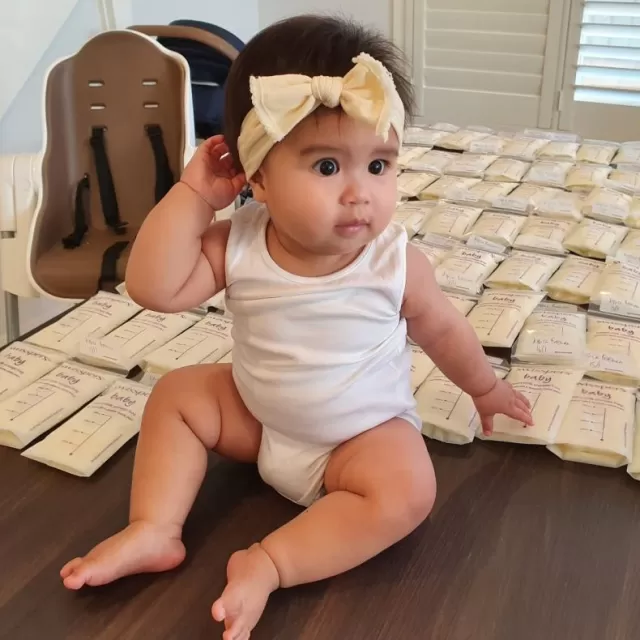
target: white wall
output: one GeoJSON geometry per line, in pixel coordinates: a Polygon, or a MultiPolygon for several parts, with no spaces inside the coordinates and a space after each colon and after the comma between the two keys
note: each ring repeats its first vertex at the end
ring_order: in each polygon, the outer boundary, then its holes
{"type": "Polygon", "coordinates": [[[304,13],[339,14],[350,17],[380,30],[387,36],[391,36],[391,0],[259,0],[259,14],[260,28],[263,28],[276,21],[290,16],[304,13]]]}
{"type": "MultiPolygon", "coordinates": [[[[15,16],[11,41],[3,43],[2,51],[3,57],[0,70],[3,95],[14,94],[8,107],[0,122],[0,154],[11,154],[23,152],[36,152],[40,150],[42,142],[41,106],[44,77],[50,65],[58,59],[74,53],[88,38],[100,32],[100,17],[96,2],[89,0],[80,0],[70,12],[49,44],[40,49],[42,37],[49,32],[37,19],[20,20],[15,16]],[[38,54],[32,71],[25,80],[22,73],[24,62],[20,62],[26,43],[34,43],[29,49],[38,54]]],[[[33,11],[35,5],[41,4],[47,7],[55,0],[31,0],[23,4],[33,11]]],[[[0,10],[0,24],[4,23],[10,5],[2,3],[0,10]]]]}
{"type": "Polygon", "coordinates": [[[258,4],[263,0],[130,0],[132,16],[134,24],[166,24],[177,19],[189,19],[200,20],[216,24],[230,31],[245,41],[255,34],[259,28],[258,13],[258,4]]]}

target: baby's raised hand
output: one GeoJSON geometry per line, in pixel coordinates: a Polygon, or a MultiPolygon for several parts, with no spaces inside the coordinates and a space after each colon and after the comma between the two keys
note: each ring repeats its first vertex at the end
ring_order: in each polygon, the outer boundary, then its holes
{"type": "Polygon", "coordinates": [[[506,381],[498,379],[494,387],[484,395],[472,397],[480,418],[484,435],[488,436],[493,433],[493,417],[497,414],[504,414],[516,420],[522,421],[526,425],[533,426],[530,401],[521,393],[517,391],[506,381]]]}
{"type": "Polygon", "coordinates": [[[217,135],[208,139],[201,144],[183,172],[180,180],[192,189],[216,211],[223,210],[233,202],[246,183],[245,175],[236,171],[227,146],[222,135],[217,135]]]}

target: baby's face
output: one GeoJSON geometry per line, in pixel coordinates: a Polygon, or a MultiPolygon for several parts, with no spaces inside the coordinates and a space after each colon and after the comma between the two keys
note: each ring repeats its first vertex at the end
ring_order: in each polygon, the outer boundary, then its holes
{"type": "Polygon", "coordinates": [[[397,194],[397,159],[399,148],[397,135],[392,129],[385,143],[370,126],[346,116],[342,111],[321,109],[303,121],[287,138],[272,149],[261,168],[257,183],[253,185],[254,196],[267,204],[275,228],[312,254],[341,255],[360,249],[383,231],[389,223],[395,210],[397,194]]]}

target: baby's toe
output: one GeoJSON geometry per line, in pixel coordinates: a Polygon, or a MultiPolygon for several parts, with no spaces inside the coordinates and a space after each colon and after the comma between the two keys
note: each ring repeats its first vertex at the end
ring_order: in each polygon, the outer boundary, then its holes
{"type": "Polygon", "coordinates": [[[66,563],[60,571],[60,575],[63,579],[68,577],[74,570],[77,567],[82,563],[82,558],[78,557],[66,563]]]}
{"type": "Polygon", "coordinates": [[[91,576],[90,568],[81,562],[73,568],[67,576],[62,580],[65,587],[71,590],[77,590],[84,586],[89,580],[91,576]]]}

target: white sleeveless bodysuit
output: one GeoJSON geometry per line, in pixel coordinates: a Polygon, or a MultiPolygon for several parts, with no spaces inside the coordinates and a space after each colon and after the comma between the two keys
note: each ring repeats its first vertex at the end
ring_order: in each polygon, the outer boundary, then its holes
{"type": "Polygon", "coordinates": [[[407,236],[403,227],[393,222],[350,265],[336,273],[320,277],[303,277],[286,272],[272,260],[266,246],[266,230],[269,217],[266,207],[254,202],[233,213],[226,253],[226,304],[233,317],[233,377],[240,395],[250,412],[264,425],[258,468],[264,480],[287,498],[307,507],[322,493],[324,472],[330,453],[336,446],[394,417],[401,417],[421,429],[410,384],[411,354],[407,341],[406,322],[400,315],[405,285],[407,236]]]}

